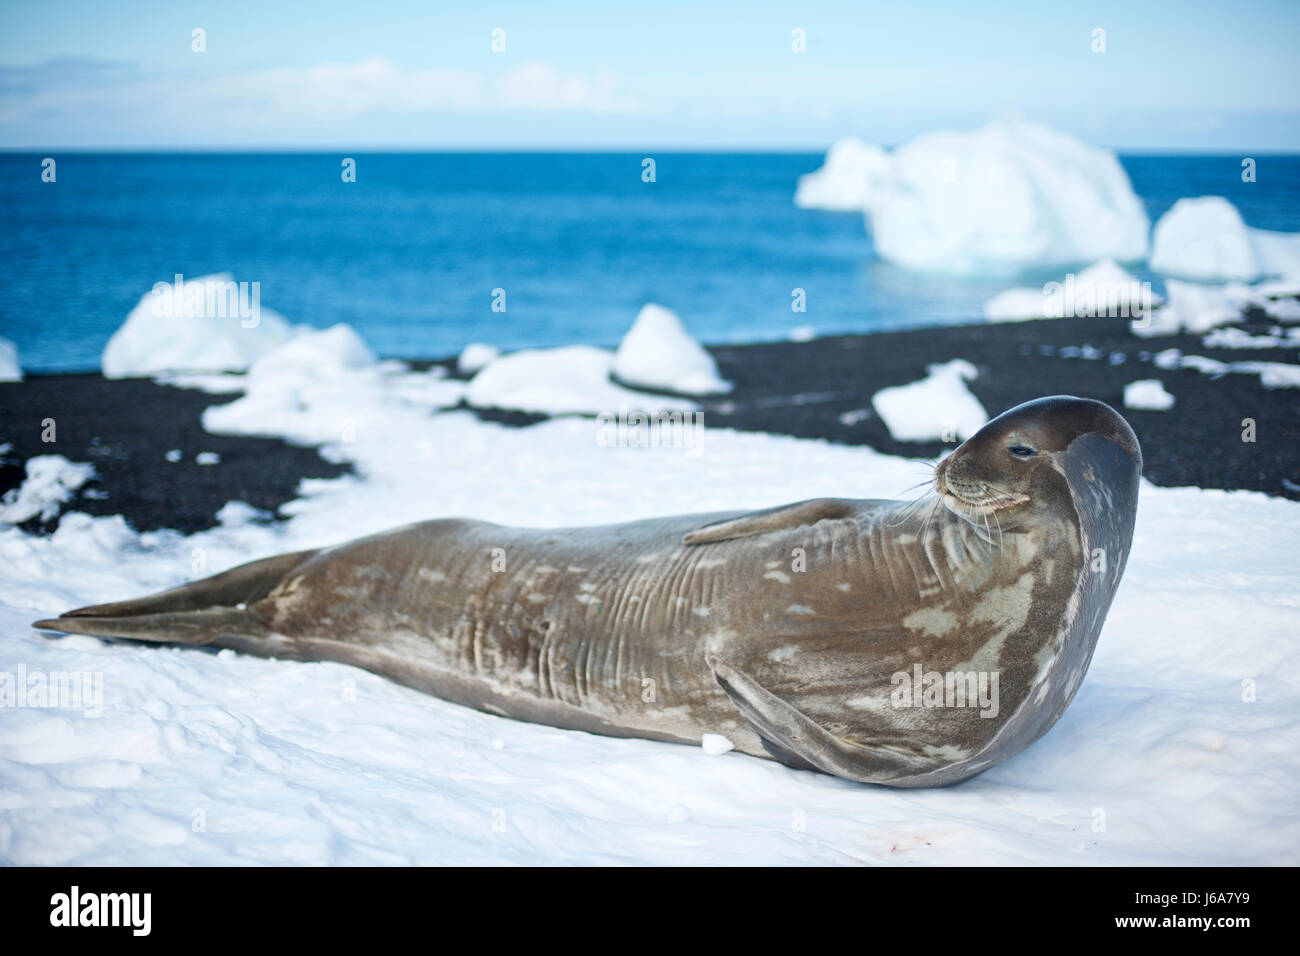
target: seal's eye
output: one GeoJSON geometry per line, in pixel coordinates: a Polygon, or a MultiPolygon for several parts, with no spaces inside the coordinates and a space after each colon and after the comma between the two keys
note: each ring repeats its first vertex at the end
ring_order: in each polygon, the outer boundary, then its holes
{"type": "Polygon", "coordinates": [[[1038,451],[1028,446],[1020,444],[1016,444],[1008,447],[1008,451],[1015,457],[1019,459],[1027,459],[1036,455],[1038,451]]]}

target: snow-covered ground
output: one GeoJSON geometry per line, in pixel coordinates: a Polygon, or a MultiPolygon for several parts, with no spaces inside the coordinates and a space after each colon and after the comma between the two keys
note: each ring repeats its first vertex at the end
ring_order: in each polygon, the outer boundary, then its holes
{"type": "Polygon", "coordinates": [[[1027,751],[966,784],[938,791],[892,791],[791,769],[747,756],[648,741],[611,739],[511,721],[445,703],[354,668],[42,635],[29,622],[86,603],[136,596],[273,553],[333,543],[419,519],[458,514],[533,527],[591,524],[710,509],[756,508],[814,496],[896,496],[925,476],[917,463],[823,442],[705,428],[696,455],[685,449],[607,447],[592,418],[562,418],[519,430],[479,421],[467,411],[431,411],[456,400],[459,384],[419,374],[339,367],[334,378],[298,384],[284,396],[294,413],[272,414],[276,393],[253,384],[250,414],[225,417],[231,430],[277,430],[306,437],[339,436],[346,394],[353,426],[326,446],[328,456],[354,460],[358,475],[304,482],[286,523],[270,526],[241,504],[226,507],[219,528],[186,537],[173,532],[133,533],[121,519],[69,514],[48,538],[0,524],[0,675],[87,674],[89,694],[77,706],[0,708],[0,861],[19,864],[458,863],[1151,863],[1300,863],[1300,598],[1295,585],[1300,505],[1258,494],[1143,487],[1130,563],[1081,692],[1054,730],[1027,751]]]}

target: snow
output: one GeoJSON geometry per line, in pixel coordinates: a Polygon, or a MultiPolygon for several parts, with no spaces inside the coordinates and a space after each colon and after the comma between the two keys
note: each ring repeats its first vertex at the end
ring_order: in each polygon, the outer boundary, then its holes
{"type": "Polygon", "coordinates": [[[496,346],[482,343],[471,343],[464,348],[458,358],[457,367],[460,373],[466,375],[472,375],[500,356],[500,351],[496,346]]]}
{"type": "Polygon", "coordinates": [[[488,364],[469,383],[464,397],[472,407],[497,408],[537,413],[596,415],[626,407],[647,411],[670,410],[694,410],[697,406],[689,400],[654,396],[624,388],[608,380],[614,364],[614,352],[590,346],[577,345],[548,349],[523,350],[504,355],[488,364]]]}
{"type": "Polygon", "coordinates": [[[619,380],[634,387],[665,390],[694,395],[723,393],[731,390],[732,385],[720,377],[715,360],[686,330],[681,320],[674,312],[656,304],[650,303],[643,307],[623,339],[615,356],[612,371],[619,380]]]}
{"type": "Polygon", "coordinates": [[[1167,369],[1190,368],[1215,377],[1229,373],[1256,374],[1260,376],[1261,384],[1264,388],[1300,388],[1300,365],[1280,362],[1250,361],[1225,362],[1203,356],[1185,355],[1177,347],[1161,351],[1152,357],[1156,367],[1167,369]]]}
{"type": "Polygon", "coordinates": [[[19,487],[9,490],[0,501],[0,523],[16,524],[38,516],[44,521],[50,520],[58,513],[59,505],[69,500],[73,493],[94,476],[94,467],[88,464],[73,463],[59,455],[32,456],[26,463],[24,481],[19,487]]]}
{"type": "Polygon", "coordinates": [[[1254,299],[1250,288],[1239,284],[1212,286],[1170,279],[1166,281],[1167,302],[1164,306],[1130,323],[1130,329],[1136,335],[1147,338],[1188,332],[1194,334],[1204,333],[1215,327],[1241,320],[1244,308],[1254,299]]]}
{"type": "Polygon", "coordinates": [[[978,400],[967,388],[966,382],[978,378],[978,370],[966,360],[957,359],[947,363],[928,366],[926,378],[909,384],[882,389],[872,397],[872,405],[894,439],[900,441],[941,441],[964,440],[977,431],[988,421],[989,416],[978,400]]]}
{"type": "Polygon", "coordinates": [[[1265,299],[1260,304],[1269,316],[1280,321],[1289,322],[1300,322],[1300,300],[1293,298],[1284,298],[1282,299],[1265,299]]]}
{"type": "Polygon", "coordinates": [[[170,283],[160,282],[131,310],[122,326],[111,336],[102,356],[102,371],[106,378],[145,377],[172,371],[226,371],[247,369],[255,360],[288,340],[294,331],[284,317],[260,304],[260,292],[254,296],[251,284],[241,291],[230,275],[222,273],[170,283]]]}
{"type": "Polygon", "coordinates": [[[715,734],[704,734],[702,737],[702,748],[706,754],[713,755],[720,755],[734,750],[734,744],[726,736],[715,734]]]}
{"type": "Polygon", "coordinates": [[[1129,382],[1124,388],[1123,403],[1126,408],[1162,411],[1172,408],[1176,399],[1164,387],[1161,381],[1154,379],[1129,382]]]}
{"type": "Polygon", "coordinates": [[[1283,347],[1300,347],[1300,328],[1285,329],[1273,328],[1268,335],[1253,335],[1243,330],[1235,328],[1216,328],[1202,339],[1202,344],[1207,347],[1220,348],[1240,348],[1245,349],[1283,347]]]}
{"type": "MultiPolygon", "coordinates": [[[[507,720],[429,697],[355,668],[40,634],[30,621],[84,604],[138,596],[263,556],[331,544],[429,517],[461,515],[509,524],[562,527],[722,509],[751,509],[819,496],[897,497],[918,479],[916,463],[870,450],[778,436],[706,428],[708,454],[692,457],[675,448],[602,447],[594,420],[568,416],[521,429],[482,422],[465,410],[438,411],[460,385],[383,363],[372,367],[338,367],[278,411],[261,384],[248,386],[246,398],[263,395],[266,433],[334,436],[327,453],[354,462],[357,474],[304,482],[284,524],[267,523],[240,501],[221,509],[216,528],[187,536],[169,531],[134,533],[121,518],[66,514],[51,536],[0,525],[0,863],[22,865],[457,864],[1060,864],[1149,865],[1300,864],[1300,768],[1294,743],[1300,733],[1299,606],[1293,584],[1297,503],[1253,493],[1142,487],[1131,557],[1086,679],[1060,723],[1024,753],[955,788],[907,791],[869,787],[729,752],[708,757],[699,747],[603,737],[507,720]],[[61,675],[83,675],[84,697],[16,707],[3,688],[61,675]],[[343,406],[361,426],[351,442],[337,438],[343,406]]],[[[89,466],[60,461],[31,468],[7,522],[44,499],[40,488],[72,488],[89,466]]],[[[949,362],[925,380],[963,380],[974,369],[949,362]]]]}
{"type": "Polygon", "coordinates": [[[836,142],[828,149],[822,168],[799,177],[794,201],[797,207],[840,211],[865,211],[890,169],[893,160],[885,150],[854,137],[849,137],[836,142]]]}
{"type": "Polygon", "coordinates": [[[1150,267],[1159,272],[1191,279],[1252,281],[1263,276],[1292,275],[1300,271],[1300,235],[1249,228],[1234,205],[1222,196],[1179,199],[1156,223],[1150,267]]]}
{"type": "Polygon", "coordinates": [[[986,302],[984,309],[985,317],[992,321],[1009,321],[1101,315],[1124,316],[1141,315],[1164,299],[1151,291],[1149,283],[1142,283],[1111,259],[1104,259],[1093,264],[1078,274],[1069,273],[1060,281],[1049,282],[1041,289],[1019,287],[1006,290],[986,302]]]}
{"type": "Polygon", "coordinates": [[[933,131],[897,148],[878,169],[860,150],[845,149],[843,164],[810,185],[822,207],[843,208],[860,201],[880,257],[909,268],[964,274],[1011,272],[1029,268],[1062,267],[1109,258],[1127,262],[1147,258],[1150,220],[1113,152],[1087,146],[1068,134],[1025,121],[998,121],[969,132],[933,131]],[[838,196],[822,195],[837,183],[838,196]]]}
{"type": "Polygon", "coordinates": [[[22,380],[22,373],[16,344],[6,339],[0,337],[0,382],[16,382],[22,380]]]}
{"type": "MultiPolygon", "coordinates": [[[[204,428],[213,433],[280,436],[302,444],[327,445],[327,454],[337,457],[339,444],[406,443],[433,411],[458,404],[465,391],[464,383],[445,380],[445,370],[439,367],[428,372],[410,372],[403,363],[379,362],[352,328],[341,323],[329,329],[302,333],[258,359],[243,377],[244,396],[235,401],[206,408],[202,418],[204,428]]],[[[204,387],[204,381],[189,383],[204,387]]]]}

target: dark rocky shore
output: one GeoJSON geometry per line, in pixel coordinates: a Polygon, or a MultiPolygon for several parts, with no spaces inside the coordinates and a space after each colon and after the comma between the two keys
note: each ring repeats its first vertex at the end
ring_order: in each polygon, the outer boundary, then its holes
{"type": "MultiPolygon", "coordinates": [[[[1061,392],[1100,399],[1120,410],[1135,428],[1144,450],[1146,478],[1158,485],[1255,490],[1300,500],[1300,389],[1263,387],[1258,374],[1229,373],[1216,378],[1195,370],[1156,368],[1150,356],[1170,348],[1227,362],[1259,361],[1296,363],[1296,348],[1210,349],[1192,334],[1140,340],[1121,318],[1076,318],[1000,324],[984,324],[711,348],[723,375],[736,383],[731,395],[704,403],[707,425],[825,439],[911,457],[938,457],[951,445],[896,442],[870,406],[876,390],[924,378],[927,365],[962,357],[978,368],[980,377],[968,386],[992,415],[1028,399],[1061,392]],[[1123,408],[1124,384],[1143,378],[1159,378],[1177,402],[1168,412],[1123,408]],[[1255,421],[1256,442],[1242,442],[1243,419],[1255,421]]],[[[205,407],[234,399],[140,380],[107,381],[97,374],[31,376],[23,383],[0,384],[0,442],[10,446],[0,462],[0,494],[22,483],[24,462],[33,455],[52,454],[95,465],[97,478],[83,487],[66,507],[97,515],[120,514],[137,530],[172,528],[188,533],[215,525],[215,513],[228,501],[241,500],[276,517],[304,477],[334,477],[350,469],[323,459],[316,451],[273,439],[212,435],[202,430],[199,417],[205,407]],[[42,421],[56,420],[57,442],[42,442],[42,421]],[[195,457],[205,451],[221,456],[216,465],[199,464],[195,457]]],[[[482,417],[525,427],[539,417],[486,409],[482,417]]],[[[1237,327],[1260,335],[1277,323],[1256,311],[1237,327]]],[[[58,522],[31,519],[28,530],[47,529],[58,522]]]]}

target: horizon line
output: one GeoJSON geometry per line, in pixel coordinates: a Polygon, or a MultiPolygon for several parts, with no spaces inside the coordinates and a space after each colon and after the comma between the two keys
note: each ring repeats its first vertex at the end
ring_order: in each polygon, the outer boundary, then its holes
{"type": "MultiPolygon", "coordinates": [[[[201,155],[300,154],[304,155],[401,153],[422,154],[652,154],[777,154],[788,155],[825,154],[834,142],[821,147],[809,145],[765,145],[759,144],[654,146],[640,145],[581,145],[468,144],[418,145],[381,144],[367,145],[314,144],[310,145],[236,144],[155,144],[58,146],[50,145],[0,145],[0,154],[72,153],[93,154],[115,153],[128,154],[188,154],[201,155]]],[[[1152,155],[1245,156],[1251,154],[1281,156],[1300,155],[1300,144],[1290,147],[1186,147],[1182,146],[1144,147],[1099,146],[1121,155],[1152,155]]],[[[893,151],[903,143],[880,145],[884,150],[893,151]]]]}

